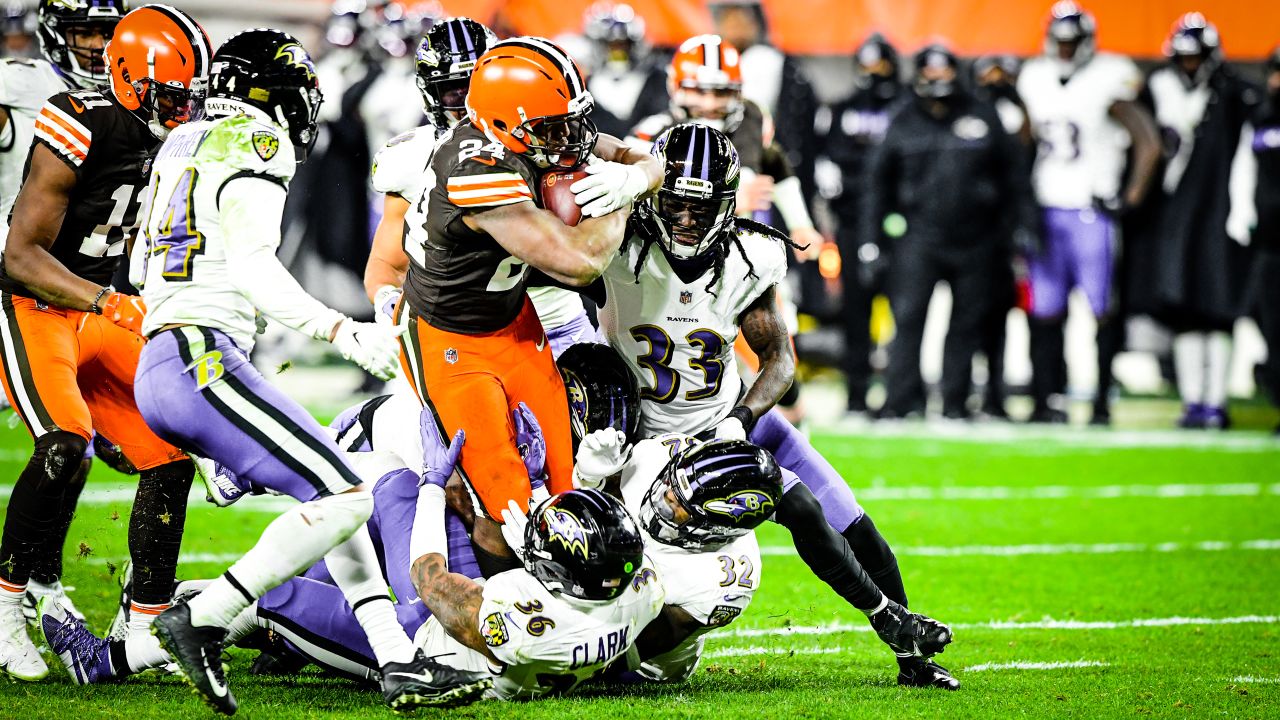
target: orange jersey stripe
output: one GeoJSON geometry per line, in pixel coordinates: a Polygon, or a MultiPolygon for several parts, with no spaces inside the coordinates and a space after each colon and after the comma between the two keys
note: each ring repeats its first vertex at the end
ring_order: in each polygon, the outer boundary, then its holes
{"type": "Polygon", "coordinates": [[[493,189],[497,190],[506,189],[528,189],[527,183],[521,179],[515,180],[507,180],[469,184],[458,183],[451,181],[446,185],[449,192],[456,192],[476,190],[484,190],[493,189]]]}
{"type": "Polygon", "coordinates": [[[67,131],[70,136],[86,146],[90,145],[90,138],[83,132],[83,128],[62,118],[46,109],[41,110],[40,117],[55,123],[67,131]]]}
{"type": "Polygon", "coordinates": [[[533,197],[527,193],[505,193],[501,194],[492,194],[476,198],[458,199],[453,199],[452,202],[456,205],[460,207],[474,206],[506,203],[516,201],[529,200],[533,197]]]}
{"type": "Polygon", "coordinates": [[[77,159],[82,162],[87,158],[87,154],[81,149],[67,139],[66,135],[57,128],[49,125],[43,122],[38,117],[35,128],[38,133],[42,131],[53,144],[60,145],[63,150],[77,159]]]}

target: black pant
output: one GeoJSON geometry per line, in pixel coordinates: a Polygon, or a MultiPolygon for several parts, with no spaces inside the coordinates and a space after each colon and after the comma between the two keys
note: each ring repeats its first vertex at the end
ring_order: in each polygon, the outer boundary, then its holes
{"type": "Polygon", "coordinates": [[[1003,410],[1005,397],[1004,374],[1004,358],[1006,342],[1006,330],[1008,313],[1016,306],[1015,280],[1008,250],[999,250],[991,254],[991,283],[988,307],[983,327],[980,351],[986,356],[989,378],[983,404],[985,410],[1003,410]]]}
{"type": "Polygon", "coordinates": [[[928,306],[936,284],[946,280],[950,286],[953,302],[951,317],[944,348],[942,380],[943,411],[948,414],[964,413],[971,385],[972,359],[980,345],[991,292],[991,268],[993,248],[985,245],[963,249],[949,248],[907,235],[896,242],[889,284],[890,299],[897,330],[889,349],[889,363],[886,374],[887,394],[885,408],[888,413],[900,415],[925,408],[926,398],[920,367],[920,349],[928,306]]]}
{"type": "Polygon", "coordinates": [[[866,398],[873,372],[869,356],[873,349],[870,331],[872,304],[877,289],[868,287],[862,282],[858,252],[860,245],[856,231],[856,222],[851,219],[847,222],[841,221],[837,234],[837,243],[842,257],[842,308],[841,319],[845,340],[845,351],[842,358],[842,369],[845,375],[847,390],[847,410],[866,410],[866,398]]]}
{"type": "Polygon", "coordinates": [[[1275,405],[1280,406],[1280,253],[1262,251],[1257,254],[1254,264],[1254,279],[1253,286],[1256,291],[1254,300],[1259,328],[1267,345],[1267,360],[1264,368],[1263,379],[1270,397],[1275,405]]]}

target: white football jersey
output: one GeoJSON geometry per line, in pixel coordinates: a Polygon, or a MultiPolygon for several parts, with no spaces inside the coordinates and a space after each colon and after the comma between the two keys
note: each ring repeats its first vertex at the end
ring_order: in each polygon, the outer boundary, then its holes
{"type": "Polygon", "coordinates": [[[599,314],[601,329],[610,345],[619,351],[640,382],[642,402],[641,431],[645,438],[668,432],[698,433],[708,429],[728,415],[744,391],[733,348],[739,329],[739,315],[767,290],[782,281],[786,271],[785,247],[776,239],[750,231],[739,231],[738,240],[750,259],[751,270],[734,243],[730,243],[723,273],[711,290],[706,289],[713,272],[711,268],[687,284],[677,276],[664,250],[656,242],[650,249],[641,268],[638,283],[634,269],[642,241],[632,236],[605,272],[606,302],[599,314]]]}
{"type": "Polygon", "coordinates": [[[0,133],[0,251],[7,236],[7,220],[21,186],[25,164],[33,141],[36,116],[49,97],[67,90],[70,86],[49,63],[43,60],[10,57],[0,59],[0,104],[8,110],[9,118],[5,128],[0,133]]]}
{"type": "Polygon", "coordinates": [[[244,115],[188,123],[172,131],[154,161],[150,183],[140,215],[140,232],[133,264],[142,263],[142,294],[148,309],[142,332],[149,335],[167,324],[182,323],[222,329],[247,353],[254,345],[256,307],[231,283],[227,249],[230,243],[260,243],[262,238],[229,237],[221,230],[224,219],[219,204],[224,185],[235,177],[254,175],[286,187],[295,170],[295,152],[288,135],[272,124],[244,115]]]}
{"type": "Polygon", "coordinates": [[[397,136],[385,144],[375,157],[372,172],[372,185],[378,193],[397,195],[410,204],[404,220],[406,231],[403,241],[404,252],[416,263],[425,264],[427,192],[437,183],[430,164],[436,145],[436,127],[428,124],[397,136]]]}
{"type": "Polygon", "coordinates": [[[477,620],[480,634],[502,666],[494,668],[481,654],[463,646],[448,637],[433,616],[419,632],[416,641],[428,656],[456,668],[476,671],[487,670],[493,674],[494,686],[486,696],[506,700],[528,700],[551,694],[563,694],[592,677],[631,648],[639,632],[660,613],[664,602],[664,585],[647,559],[623,594],[615,601],[586,602],[553,594],[524,568],[496,574],[484,584],[483,599],[477,620]]]}
{"type": "Polygon", "coordinates": [[[1046,207],[1077,209],[1091,207],[1095,197],[1109,199],[1119,195],[1130,137],[1124,127],[1108,115],[1115,102],[1135,100],[1142,85],[1142,76],[1135,63],[1127,57],[1108,53],[1099,53],[1062,83],[1059,74],[1060,63],[1042,55],[1028,60],[1020,72],[1017,85],[1039,144],[1033,176],[1033,183],[1038,201],[1046,207]]]}
{"type": "MultiPolygon", "coordinates": [[[[758,541],[753,531],[717,549],[697,552],[662,543],[651,537],[646,537],[646,555],[662,579],[666,590],[666,604],[679,607],[706,627],[692,635],[671,651],[643,662],[637,671],[652,681],[683,681],[692,676],[700,660],[706,632],[729,624],[745,611],[761,581],[762,563],[758,541]]],[[[690,436],[673,433],[638,442],[622,472],[621,487],[624,503],[633,516],[638,516],[647,491],[673,456],[698,441],[690,436]]]]}
{"type": "Polygon", "coordinates": [[[582,316],[585,312],[581,295],[575,292],[549,286],[528,288],[527,293],[545,330],[550,331],[582,316]]]}
{"type": "Polygon", "coordinates": [[[1149,80],[1149,87],[1154,104],[1156,122],[1168,139],[1171,134],[1177,138],[1173,154],[1166,163],[1162,185],[1166,193],[1172,193],[1176,190],[1189,162],[1195,142],[1197,128],[1203,120],[1210,101],[1211,91],[1207,82],[1188,87],[1180,71],[1167,65],[1154,70],[1149,80]]]}

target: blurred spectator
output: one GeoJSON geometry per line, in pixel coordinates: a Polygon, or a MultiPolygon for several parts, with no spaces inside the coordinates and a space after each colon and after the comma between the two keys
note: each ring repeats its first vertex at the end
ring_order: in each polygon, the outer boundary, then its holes
{"type": "Polygon", "coordinates": [[[842,260],[842,317],[845,339],[843,363],[847,389],[846,411],[863,415],[867,410],[867,393],[872,375],[870,323],[874,296],[883,292],[883,271],[885,264],[879,253],[878,237],[864,237],[859,215],[859,201],[868,154],[885,137],[891,105],[902,95],[897,50],[881,35],[875,32],[864,41],[854,54],[855,91],[849,98],[819,111],[814,122],[821,153],[816,165],[819,190],[829,203],[837,223],[836,240],[842,260]]]}
{"type": "Polygon", "coordinates": [[[665,69],[655,60],[653,51],[645,39],[645,24],[630,5],[613,3],[606,0],[592,5],[584,16],[584,35],[592,44],[588,87],[596,101],[597,109],[593,116],[601,132],[623,138],[642,119],[664,111],[668,102],[666,87],[665,69]]]}
{"type": "Polygon", "coordinates": [[[3,50],[1,54],[5,57],[35,57],[39,54],[36,42],[37,19],[36,12],[29,4],[18,0],[7,0],[0,9],[0,23],[2,23],[3,41],[3,50]]]}
{"type": "MultiPolygon", "coordinates": [[[[986,358],[988,378],[981,406],[983,415],[990,418],[1009,420],[1005,405],[1004,358],[1008,313],[1017,306],[1015,263],[1018,268],[1018,279],[1025,280],[1026,262],[1023,253],[998,252],[994,255],[991,271],[991,294],[987,318],[983,325],[980,350],[986,358]]],[[[989,55],[977,59],[973,65],[973,79],[976,97],[993,104],[1006,132],[1017,140],[1022,149],[1018,158],[1023,182],[1029,183],[1031,164],[1034,158],[1029,119],[1016,87],[1020,61],[1010,55],[989,55]]],[[[1006,247],[1014,250],[1014,238],[1007,238],[1006,247]]]]}
{"type": "Polygon", "coordinates": [[[387,141],[422,124],[424,117],[421,104],[415,101],[419,96],[416,85],[414,54],[427,30],[446,15],[438,1],[412,2],[387,2],[378,9],[373,30],[380,71],[359,104],[359,112],[365,128],[370,156],[383,147],[387,141]]]}
{"type": "Polygon", "coordinates": [[[1250,220],[1237,221],[1232,215],[1246,211],[1244,202],[1233,203],[1229,188],[1234,163],[1248,154],[1248,148],[1239,146],[1243,127],[1261,99],[1257,89],[1245,82],[1222,60],[1218,30],[1199,13],[1188,13],[1176,22],[1164,50],[1170,62],[1151,73],[1148,84],[1156,118],[1164,133],[1166,161],[1158,236],[1152,267],[1157,299],[1162,302],[1162,319],[1174,333],[1174,357],[1178,387],[1185,409],[1179,424],[1187,428],[1224,428],[1229,426],[1226,389],[1234,321],[1242,314],[1246,276],[1243,244],[1247,243],[1250,220]]]}
{"type": "Polygon", "coordinates": [[[755,102],[773,118],[778,142],[801,181],[805,198],[814,196],[813,167],[818,151],[813,122],[819,104],[812,87],[796,60],[767,43],[767,19],[759,0],[711,0],[709,4],[718,34],[742,54],[743,96],[755,102]]]}
{"type": "Polygon", "coordinates": [[[948,281],[952,296],[952,313],[944,351],[942,389],[944,418],[969,418],[966,401],[971,385],[972,358],[978,346],[989,300],[989,269],[1015,226],[1028,233],[1036,217],[1019,170],[1017,142],[1007,135],[994,108],[960,88],[957,57],[944,46],[935,44],[922,49],[915,58],[914,100],[898,107],[891,117],[884,141],[871,153],[864,187],[861,236],[865,238],[898,235],[884,250],[890,252],[889,293],[898,331],[889,348],[886,401],[880,416],[893,419],[924,411],[926,399],[920,369],[920,346],[929,302],[938,281],[948,281]],[[892,232],[883,232],[887,216],[894,211],[901,216],[892,232]]]}
{"type": "MultiPolygon", "coordinates": [[[[1256,227],[1252,236],[1252,245],[1257,254],[1254,263],[1253,286],[1255,290],[1253,300],[1261,331],[1267,344],[1267,360],[1264,366],[1263,383],[1275,405],[1280,408],[1280,46],[1276,46],[1266,66],[1265,97],[1254,116],[1251,146],[1256,158],[1256,186],[1255,195],[1256,227]]],[[[1275,430],[1280,435],[1280,425],[1275,430]]]]}
{"type": "Polygon", "coordinates": [[[1071,288],[1081,287],[1098,322],[1098,384],[1090,423],[1109,425],[1113,359],[1123,341],[1116,305],[1116,262],[1121,248],[1117,220],[1129,209],[1143,203],[1159,160],[1159,137],[1149,113],[1135,102],[1143,81],[1136,64],[1122,56],[1095,52],[1095,24],[1092,16],[1066,0],[1053,6],[1047,30],[1044,55],[1027,60],[1016,83],[1039,144],[1032,182],[1043,210],[1043,250],[1029,257],[1032,380],[1033,422],[1067,422],[1067,416],[1056,396],[1065,385],[1063,358],[1063,329],[1071,288]],[[1128,182],[1122,186],[1128,143],[1134,146],[1128,182]]]}

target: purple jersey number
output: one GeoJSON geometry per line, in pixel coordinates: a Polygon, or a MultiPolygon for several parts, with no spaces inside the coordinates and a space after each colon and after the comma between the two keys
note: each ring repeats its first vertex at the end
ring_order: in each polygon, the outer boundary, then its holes
{"type": "Polygon", "coordinates": [[[198,177],[197,171],[193,168],[187,168],[183,172],[169,199],[157,229],[158,236],[151,238],[150,256],[164,254],[162,276],[167,281],[186,282],[192,279],[194,267],[194,258],[205,251],[204,236],[197,230],[194,203],[194,192],[198,177]]]}
{"type": "MultiPolygon", "coordinates": [[[[641,325],[631,328],[630,333],[635,340],[647,342],[650,350],[636,359],[639,365],[653,374],[654,385],[642,387],[640,392],[641,398],[660,403],[668,403],[675,397],[680,385],[680,376],[671,367],[675,346],[673,341],[666,331],[656,325],[641,325]]],[[[687,334],[684,340],[700,349],[699,356],[688,361],[690,366],[703,372],[704,376],[703,386],[685,393],[685,400],[699,400],[713,397],[719,392],[723,377],[724,365],[720,357],[726,345],[726,341],[714,331],[707,329],[697,329],[687,334]]]]}

